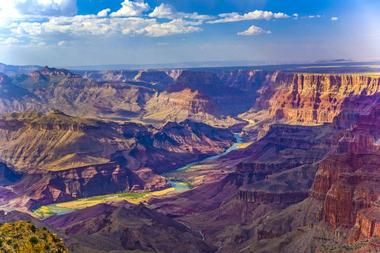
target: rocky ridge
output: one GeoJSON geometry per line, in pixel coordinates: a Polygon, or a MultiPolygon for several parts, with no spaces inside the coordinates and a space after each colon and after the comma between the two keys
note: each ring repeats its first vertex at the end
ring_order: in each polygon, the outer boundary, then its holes
{"type": "Polygon", "coordinates": [[[68,245],[69,249],[73,252],[80,252],[97,250],[99,252],[138,250],[141,252],[164,252],[173,253],[178,252],[211,253],[216,251],[216,248],[210,246],[202,240],[202,236],[196,232],[166,216],[149,209],[143,205],[133,206],[126,203],[111,204],[98,205],[85,210],[57,217],[52,217],[45,221],[50,226],[60,230],[66,235],[73,239],[69,240],[68,245]]]}

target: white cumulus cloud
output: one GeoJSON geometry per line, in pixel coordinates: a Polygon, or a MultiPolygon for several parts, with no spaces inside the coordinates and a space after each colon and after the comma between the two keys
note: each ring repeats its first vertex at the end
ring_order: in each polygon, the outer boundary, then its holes
{"type": "Polygon", "coordinates": [[[335,17],[331,17],[331,21],[338,21],[340,19],[338,17],[334,16],[335,17]]]}
{"type": "Polygon", "coordinates": [[[137,0],[139,1],[124,0],[121,4],[122,7],[118,10],[115,12],[111,13],[111,16],[114,17],[130,17],[139,16],[149,9],[150,8],[148,4],[143,1],[137,0]]]}
{"type": "Polygon", "coordinates": [[[202,20],[206,20],[214,18],[208,15],[203,15],[199,14],[196,12],[191,13],[179,12],[172,7],[171,5],[166,4],[162,4],[158,6],[149,14],[149,17],[155,18],[170,19],[174,20],[175,19],[187,19],[202,20]]]}
{"type": "Polygon", "coordinates": [[[98,12],[97,16],[100,17],[107,17],[108,15],[111,11],[111,9],[109,8],[105,9],[104,9],[98,12]]]}
{"type": "Polygon", "coordinates": [[[4,16],[16,18],[25,15],[31,15],[54,16],[64,16],[75,15],[77,10],[77,0],[0,0],[0,15],[4,16]]]}
{"type": "Polygon", "coordinates": [[[141,32],[142,33],[152,37],[159,37],[171,35],[176,34],[182,34],[194,32],[201,31],[200,27],[194,25],[194,23],[185,21],[181,19],[176,19],[178,20],[173,20],[169,22],[163,23],[156,23],[148,26],[144,28],[141,32]]]}
{"type": "Polygon", "coordinates": [[[242,32],[239,32],[238,35],[243,36],[252,36],[262,34],[270,34],[271,32],[272,31],[267,31],[263,29],[260,27],[253,25],[251,26],[246,30],[242,32]]]}
{"type": "Polygon", "coordinates": [[[270,11],[254,10],[256,11],[249,12],[242,15],[238,13],[235,12],[231,13],[227,13],[219,14],[219,19],[214,20],[207,22],[212,24],[223,23],[227,23],[243,21],[250,20],[262,20],[281,19],[288,18],[290,17],[286,14],[281,12],[274,13],[270,11]]]}

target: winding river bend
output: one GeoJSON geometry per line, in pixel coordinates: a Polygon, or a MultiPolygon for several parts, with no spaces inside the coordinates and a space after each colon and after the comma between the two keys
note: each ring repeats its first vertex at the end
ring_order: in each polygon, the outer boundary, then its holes
{"type": "Polygon", "coordinates": [[[240,134],[234,134],[236,141],[233,145],[222,153],[194,162],[188,164],[168,173],[163,174],[168,180],[172,187],[164,190],[154,192],[134,193],[125,193],[111,194],[80,199],[73,200],[68,202],[58,203],[40,207],[39,209],[33,211],[33,215],[41,219],[47,218],[54,215],[61,215],[73,212],[73,211],[82,209],[103,203],[121,201],[125,200],[133,204],[137,204],[145,202],[154,197],[158,197],[165,196],[172,193],[186,191],[191,189],[190,183],[184,180],[174,178],[173,175],[179,172],[184,172],[190,169],[191,167],[215,160],[235,150],[239,149],[243,141],[240,134]]]}
{"type": "Polygon", "coordinates": [[[234,133],[235,139],[236,140],[234,144],[222,153],[212,156],[206,158],[202,160],[193,162],[179,168],[173,171],[163,174],[168,180],[172,187],[177,191],[186,191],[191,189],[191,185],[187,182],[183,180],[174,178],[175,173],[182,172],[184,172],[188,170],[192,167],[198,165],[208,162],[216,160],[222,157],[235,150],[239,149],[240,146],[243,142],[243,140],[240,134],[241,133],[234,133]]]}

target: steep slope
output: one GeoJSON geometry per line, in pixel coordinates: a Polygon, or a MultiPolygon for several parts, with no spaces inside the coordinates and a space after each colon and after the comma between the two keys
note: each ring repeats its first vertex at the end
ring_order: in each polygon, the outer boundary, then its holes
{"type": "Polygon", "coordinates": [[[54,109],[58,109],[68,114],[82,116],[98,118],[104,117],[113,118],[124,118],[133,116],[141,112],[143,106],[148,98],[155,92],[153,88],[149,83],[133,82],[128,83],[120,82],[95,82],[65,70],[45,67],[45,68],[25,74],[20,74],[8,79],[9,85],[13,85],[14,89],[18,89],[18,96],[12,104],[6,99],[1,97],[0,102],[5,104],[9,107],[0,110],[0,114],[8,112],[21,112],[30,109],[35,109],[41,112],[45,112],[54,109]],[[34,96],[34,100],[24,96],[20,96],[20,89],[34,96]]]}
{"type": "Polygon", "coordinates": [[[52,217],[45,221],[49,225],[64,232],[69,237],[68,246],[72,252],[103,252],[118,251],[122,252],[136,250],[140,252],[164,252],[169,253],[184,252],[203,253],[214,252],[217,250],[203,242],[200,234],[192,231],[187,227],[171,219],[164,215],[151,210],[142,205],[134,206],[124,203],[116,204],[102,204],[73,213],[57,217],[52,217]]]}
{"type": "Polygon", "coordinates": [[[69,78],[62,81],[54,88],[50,87],[49,93],[53,95],[46,98],[49,102],[50,107],[59,109],[73,115],[92,117],[119,118],[127,118],[139,114],[146,102],[154,92],[153,88],[136,85],[120,83],[94,83],[82,78],[77,77],[75,78],[69,78]]]}
{"type": "Polygon", "coordinates": [[[47,205],[58,202],[69,201],[78,198],[82,198],[94,196],[133,191],[156,190],[169,187],[167,181],[163,178],[157,175],[152,176],[159,179],[142,178],[134,172],[126,167],[111,161],[110,163],[97,165],[72,168],[62,171],[45,172],[29,174],[24,175],[22,180],[8,187],[18,197],[5,198],[1,206],[6,210],[11,210],[15,209],[25,211],[33,210],[38,208],[43,205],[47,205]]]}
{"type": "Polygon", "coordinates": [[[117,137],[117,131],[99,122],[71,117],[64,114],[58,111],[55,111],[45,115],[33,113],[11,115],[1,120],[0,125],[0,139],[3,144],[0,149],[0,155],[2,159],[19,170],[28,170],[32,169],[47,170],[60,170],[74,166],[83,166],[101,163],[105,163],[109,160],[109,156],[118,149],[112,147],[112,143],[98,139],[101,136],[108,140],[113,136],[117,137]]]}
{"type": "Polygon", "coordinates": [[[258,142],[248,147],[245,151],[248,156],[245,160],[237,165],[237,171],[243,174],[246,178],[244,186],[240,188],[239,197],[246,201],[283,204],[290,204],[298,202],[306,198],[314,177],[315,171],[315,163],[323,159],[330,151],[334,149],[334,145],[339,136],[339,132],[327,125],[314,127],[304,126],[272,125],[266,136],[258,142]]]}
{"type": "Polygon", "coordinates": [[[43,107],[39,98],[32,93],[25,89],[21,87],[17,86],[12,83],[12,79],[5,75],[0,72],[0,114],[4,113],[26,111],[24,110],[35,109],[39,110],[43,107]]]}
{"type": "Polygon", "coordinates": [[[167,172],[173,169],[178,168],[189,162],[199,160],[202,158],[222,152],[226,149],[231,146],[235,139],[230,130],[221,128],[212,127],[203,123],[194,122],[190,120],[186,120],[180,123],[170,122],[164,125],[159,131],[149,134],[139,131],[135,133],[135,138],[139,141],[129,153],[130,157],[129,162],[137,167],[147,166],[157,173],[167,172]]]}
{"type": "Polygon", "coordinates": [[[129,117],[139,113],[146,101],[154,92],[150,85],[139,85],[139,83],[105,82],[95,82],[69,72],[58,72],[53,69],[48,69],[43,72],[36,73],[48,79],[48,85],[44,88],[39,86],[33,91],[44,99],[49,107],[58,109],[70,114],[74,115],[90,117],[106,117],[110,118],[115,117],[129,117]]]}
{"type": "Polygon", "coordinates": [[[146,112],[144,119],[148,120],[163,121],[161,120],[170,121],[182,121],[189,118],[195,118],[200,121],[205,120],[208,118],[213,118],[212,113],[214,113],[213,105],[211,103],[208,99],[204,97],[196,91],[192,91],[189,89],[183,89],[185,90],[170,93],[166,92],[161,93],[157,94],[150,99],[147,103],[145,108],[146,112]]]}

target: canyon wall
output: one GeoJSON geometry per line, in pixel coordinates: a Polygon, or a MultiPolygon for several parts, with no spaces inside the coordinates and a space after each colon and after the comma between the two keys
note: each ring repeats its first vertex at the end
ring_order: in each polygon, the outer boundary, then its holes
{"type": "MultiPolygon", "coordinates": [[[[128,192],[137,190],[141,191],[145,190],[145,181],[132,171],[121,165],[111,161],[110,163],[87,166],[58,171],[52,171],[45,173],[40,173],[28,174],[18,183],[13,186],[13,190],[18,194],[20,199],[29,199],[25,205],[28,209],[33,210],[38,208],[43,205],[67,201],[75,199],[107,194],[128,192]]],[[[150,188],[146,190],[157,190],[165,188],[169,186],[166,180],[163,177],[160,182],[156,180],[154,185],[150,185],[150,188]]]]}
{"type": "Polygon", "coordinates": [[[341,127],[343,121],[351,120],[350,124],[351,126],[340,139],[337,151],[319,164],[313,187],[311,193],[311,197],[323,201],[324,205],[321,219],[334,228],[345,228],[349,230],[347,237],[348,243],[354,243],[359,240],[368,240],[378,236],[379,217],[380,181],[380,150],[378,144],[378,139],[380,135],[380,109],[377,102],[379,96],[365,96],[361,95],[350,99],[352,103],[360,108],[367,108],[359,113],[357,110],[352,110],[351,115],[347,109],[353,107],[347,105],[341,116],[336,119],[336,126],[341,127]]]}
{"type": "Polygon", "coordinates": [[[274,89],[272,96],[268,98],[270,115],[276,119],[283,120],[286,122],[296,124],[318,124],[332,122],[336,116],[340,113],[345,99],[351,96],[364,94],[371,95],[378,93],[380,90],[380,78],[356,74],[344,75],[346,74],[313,74],[291,73],[275,73],[271,78],[271,83],[275,88],[268,87],[267,89],[274,89]]]}
{"type": "Polygon", "coordinates": [[[253,144],[244,151],[246,159],[238,164],[236,168],[238,172],[244,174],[245,181],[244,185],[239,189],[239,198],[244,201],[256,203],[270,203],[287,205],[296,203],[301,201],[308,196],[308,191],[312,184],[316,169],[314,164],[323,159],[330,151],[334,149],[340,133],[330,126],[296,126],[275,124],[271,126],[267,134],[259,141],[253,144]]]}

